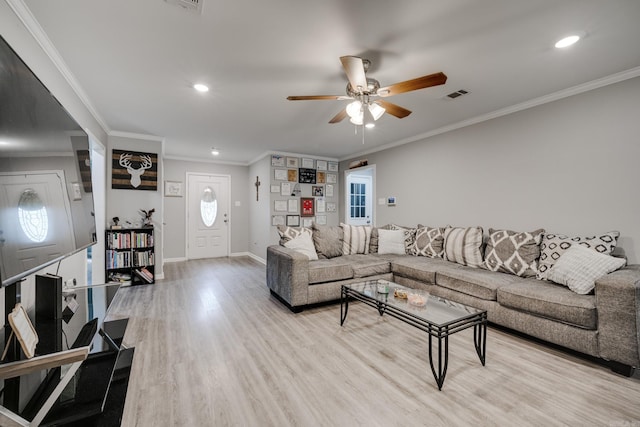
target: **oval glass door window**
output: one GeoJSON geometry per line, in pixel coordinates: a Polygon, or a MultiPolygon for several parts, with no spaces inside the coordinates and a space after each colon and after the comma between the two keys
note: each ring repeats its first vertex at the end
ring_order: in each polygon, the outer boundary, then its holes
{"type": "Polygon", "coordinates": [[[217,215],[217,200],[216,195],[214,191],[211,187],[207,186],[204,190],[201,197],[200,208],[201,217],[203,222],[206,227],[211,227],[215,222],[217,215]]]}
{"type": "Polygon", "coordinates": [[[46,208],[36,191],[32,189],[27,189],[21,194],[18,205],[18,216],[20,225],[22,230],[29,240],[36,243],[42,242],[46,239],[48,232],[48,217],[46,208]]]}

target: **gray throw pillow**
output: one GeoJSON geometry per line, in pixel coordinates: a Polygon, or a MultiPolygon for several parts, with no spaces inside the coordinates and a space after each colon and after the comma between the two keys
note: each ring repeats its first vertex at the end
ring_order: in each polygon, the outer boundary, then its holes
{"type": "Polygon", "coordinates": [[[444,228],[436,228],[425,226],[419,224],[416,230],[415,240],[411,249],[411,254],[418,256],[422,256],[434,258],[443,258],[444,254],[444,228]]]}
{"type": "Polygon", "coordinates": [[[328,259],[340,256],[343,254],[343,231],[341,226],[328,226],[318,225],[314,222],[312,225],[313,237],[313,242],[319,259],[328,259]]]}
{"type": "Polygon", "coordinates": [[[540,255],[540,243],[545,229],[540,229],[530,232],[519,232],[508,230],[495,230],[490,228],[488,241],[485,251],[484,261],[482,267],[488,270],[502,272],[524,277],[531,277],[536,275],[538,271],[537,265],[537,261],[540,255]]]}

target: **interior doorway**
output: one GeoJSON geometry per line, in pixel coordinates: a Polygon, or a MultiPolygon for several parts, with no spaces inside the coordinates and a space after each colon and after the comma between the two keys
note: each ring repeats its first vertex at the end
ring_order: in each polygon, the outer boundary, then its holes
{"type": "Polygon", "coordinates": [[[187,229],[187,246],[186,251],[187,259],[225,257],[229,255],[230,233],[230,175],[220,175],[187,173],[187,199],[186,207],[187,229]]]}
{"type": "Polygon", "coordinates": [[[375,225],[375,165],[373,165],[345,171],[345,222],[350,225],[375,225]]]}

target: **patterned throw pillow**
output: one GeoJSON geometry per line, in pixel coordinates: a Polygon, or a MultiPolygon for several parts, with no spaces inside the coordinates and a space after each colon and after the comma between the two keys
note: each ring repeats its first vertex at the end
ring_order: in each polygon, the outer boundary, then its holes
{"type": "Polygon", "coordinates": [[[343,252],[343,232],[341,227],[337,226],[330,226],[318,225],[314,222],[312,225],[313,235],[313,242],[319,259],[328,259],[341,256],[343,252]]]}
{"type": "Polygon", "coordinates": [[[579,294],[588,294],[594,289],[596,280],[601,277],[622,267],[626,264],[626,260],[599,253],[593,250],[580,245],[573,245],[566,251],[548,271],[547,278],[557,283],[567,286],[573,291],[579,294]]]}
{"type": "Polygon", "coordinates": [[[586,247],[606,255],[610,255],[616,247],[618,238],[620,234],[617,230],[596,236],[584,237],[569,237],[565,235],[544,233],[540,248],[541,250],[538,272],[536,278],[540,280],[547,280],[547,272],[563,254],[567,250],[574,244],[578,244],[586,247]]]}
{"type": "Polygon", "coordinates": [[[482,267],[488,270],[502,272],[524,277],[531,277],[537,275],[537,261],[540,255],[540,245],[544,229],[539,229],[532,232],[517,232],[509,230],[495,230],[490,228],[488,242],[485,251],[485,258],[482,267]]]}
{"type": "Polygon", "coordinates": [[[405,237],[405,254],[411,254],[413,245],[415,241],[416,233],[416,228],[413,228],[401,226],[395,224],[391,224],[390,229],[393,230],[400,230],[404,231],[405,237]]]}
{"type": "Polygon", "coordinates": [[[340,225],[343,230],[343,255],[358,254],[368,254],[372,227],[368,226],[354,226],[341,223],[340,225]]]}
{"type": "Polygon", "coordinates": [[[418,256],[422,256],[434,258],[442,258],[444,255],[444,228],[433,228],[419,224],[416,230],[415,240],[411,248],[411,254],[418,256]]]}
{"type": "Polygon", "coordinates": [[[280,238],[279,244],[282,246],[285,246],[285,243],[293,239],[303,233],[307,233],[312,237],[312,230],[307,228],[301,227],[293,228],[295,227],[282,226],[278,226],[277,228],[280,238]]]}
{"type": "Polygon", "coordinates": [[[471,227],[467,228],[457,227],[446,227],[444,235],[444,241],[445,259],[462,265],[466,265],[470,267],[476,268],[480,267],[483,261],[482,256],[481,249],[483,238],[483,231],[482,227],[471,227]]]}

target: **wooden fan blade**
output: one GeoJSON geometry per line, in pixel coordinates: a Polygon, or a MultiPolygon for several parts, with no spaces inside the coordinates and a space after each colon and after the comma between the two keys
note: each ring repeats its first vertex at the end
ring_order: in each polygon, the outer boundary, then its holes
{"type": "Polygon", "coordinates": [[[335,116],[328,122],[331,124],[333,124],[341,122],[347,115],[346,109],[343,109],[335,116]]]}
{"type": "Polygon", "coordinates": [[[360,57],[350,56],[344,56],[340,58],[352,89],[356,92],[364,91],[368,87],[364,69],[363,61],[360,57]]]}
{"type": "Polygon", "coordinates": [[[386,87],[380,88],[377,90],[377,94],[382,97],[387,97],[407,92],[430,87],[444,84],[447,80],[447,76],[441,72],[397,83],[386,87]]]}
{"type": "Polygon", "coordinates": [[[374,101],[379,104],[381,107],[385,108],[386,112],[398,118],[403,118],[411,114],[411,111],[400,106],[383,100],[374,101]]]}
{"type": "Polygon", "coordinates": [[[316,95],[314,96],[289,96],[288,95],[287,100],[337,100],[344,100],[351,99],[353,98],[347,96],[341,95],[342,96],[334,95],[316,95]]]}

